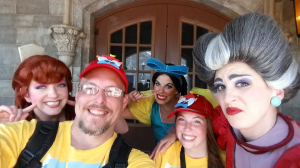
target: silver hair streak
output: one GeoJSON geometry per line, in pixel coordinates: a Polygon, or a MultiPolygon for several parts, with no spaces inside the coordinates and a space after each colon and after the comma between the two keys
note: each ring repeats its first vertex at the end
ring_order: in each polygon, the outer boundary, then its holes
{"type": "Polygon", "coordinates": [[[233,62],[244,62],[254,69],[258,73],[259,73],[269,86],[276,89],[283,89],[285,94],[283,102],[286,102],[296,94],[300,87],[300,79],[298,69],[298,64],[291,54],[287,40],[286,40],[280,27],[273,18],[263,14],[257,13],[249,13],[238,17],[231,21],[219,35],[212,33],[205,34],[198,39],[193,50],[193,55],[199,78],[207,83],[213,89],[213,79],[215,75],[215,71],[227,64],[233,62]]]}

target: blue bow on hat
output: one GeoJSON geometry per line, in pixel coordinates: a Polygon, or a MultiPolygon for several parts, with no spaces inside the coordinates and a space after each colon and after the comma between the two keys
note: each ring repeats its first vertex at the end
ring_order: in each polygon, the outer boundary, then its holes
{"type": "Polygon", "coordinates": [[[181,107],[186,108],[191,105],[195,102],[195,98],[187,98],[183,97],[183,99],[182,97],[174,107],[181,107]]]}
{"type": "Polygon", "coordinates": [[[186,75],[188,73],[188,69],[190,69],[186,66],[182,65],[176,65],[172,66],[166,65],[158,60],[154,58],[149,58],[146,63],[147,65],[148,66],[153,69],[158,71],[159,72],[164,72],[169,73],[176,76],[182,75],[186,75]]]}

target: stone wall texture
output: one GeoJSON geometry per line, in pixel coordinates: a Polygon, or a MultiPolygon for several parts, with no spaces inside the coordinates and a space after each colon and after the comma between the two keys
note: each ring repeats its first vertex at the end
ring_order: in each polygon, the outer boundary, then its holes
{"type": "MultiPolygon", "coordinates": [[[[58,58],[56,46],[53,41],[47,33],[50,26],[63,23],[64,5],[64,0],[0,0],[0,87],[1,91],[0,98],[0,104],[10,105],[14,104],[14,92],[11,86],[11,82],[14,71],[20,63],[20,58],[18,52],[18,47],[26,44],[33,43],[45,48],[45,54],[53,57],[58,58]]],[[[74,96],[79,79],[78,77],[83,68],[87,66],[90,61],[94,59],[94,49],[93,36],[94,19],[104,13],[126,4],[136,2],[142,0],[71,0],[72,10],[71,22],[75,26],[81,28],[87,35],[84,40],[80,40],[76,49],[76,56],[72,68],[74,89],[72,93],[74,96]]],[[[264,0],[190,0],[192,1],[206,5],[217,10],[231,18],[249,12],[264,12],[264,0]]],[[[283,31],[290,34],[292,38],[291,49],[298,62],[300,63],[300,41],[296,35],[294,10],[293,1],[287,0],[276,0],[274,7],[274,17],[282,27],[283,31]]],[[[298,93],[296,97],[282,106],[280,110],[296,119],[298,121],[300,121],[300,115],[297,114],[300,109],[300,94],[298,93]]]]}

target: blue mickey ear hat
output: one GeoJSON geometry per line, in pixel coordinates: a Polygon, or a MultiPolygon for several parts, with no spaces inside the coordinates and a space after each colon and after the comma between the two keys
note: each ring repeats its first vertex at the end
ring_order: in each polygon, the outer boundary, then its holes
{"type": "Polygon", "coordinates": [[[152,69],[157,70],[157,72],[153,75],[152,79],[153,85],[157,77],[162,74],[166,74],[170,77],[179,93],[180,91],[182,95],[185,95],[187,92],[187,83],[185,77],[184,79],[184,75],[187,75],[189,69],[187,66],[181,65],[167,65],[154,58],[149,58],[146,63],[146,65],[152,69]]]}

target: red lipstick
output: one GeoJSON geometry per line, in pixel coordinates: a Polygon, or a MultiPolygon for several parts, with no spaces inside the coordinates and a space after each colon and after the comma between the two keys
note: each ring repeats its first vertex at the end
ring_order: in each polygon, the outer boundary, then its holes
{"type": "Polygon", "coordinates": [[[227,114],[232,116],[238,114],[238,113],[242,112],[242,110],[238,108],[232,107],[228,107],[226,110],[227,114]]]}
{"type": "Polygon", "coordinates": [[[157,99],[160,100],[165,100],[167,98],[165,96],[158,94],[157,95],[157,99]],[[159,98],[162,97],[165,97],[163,98],[159,98]],[[160,97],[159,97],[159,96],[160,96],[160,97]]]}

